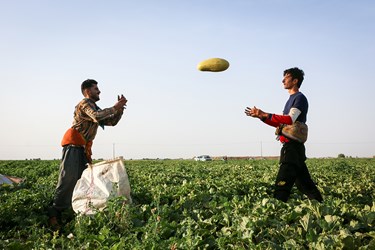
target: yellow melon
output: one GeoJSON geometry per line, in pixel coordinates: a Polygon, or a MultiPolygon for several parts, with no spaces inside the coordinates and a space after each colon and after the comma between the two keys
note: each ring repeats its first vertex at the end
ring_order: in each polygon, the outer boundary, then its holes
{"type": "Polygon", "coordinates": [[[198,70],[202,71],[219,72],[224,71],[229,68],[229,63],[227,60],[220,58],[210,58],[199,63],[197,67],[198,70]]]}

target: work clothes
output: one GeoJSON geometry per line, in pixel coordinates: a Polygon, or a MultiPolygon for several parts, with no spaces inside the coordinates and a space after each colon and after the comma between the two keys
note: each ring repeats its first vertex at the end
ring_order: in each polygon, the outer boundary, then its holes
{"type": "Polygon", "coordinates": [[[312,179],[305,163],[306,158],[305,153],[305,148],[304,144],[299,142],[290,140],[289,142],[283,144],[280,155],[279,170],[276,178],[275,187],[274,197],[285,202],[287,201],[290,195],[293,185],[295,184],[299,191],[306,195],[310,199],[315,199],[321,203],[323,199],[320,193],[312,179]]]}
{"type": "Polygon", "coordinates": [[[76,129],[83,137],[87,141],[93,141],[97,133],[98,126],[101,126],[104,130],[104,126],[114,126],[118,123],[121,118],[123,113],[123,109],[117,110],[114,107],[102,109],[99,108],[94,101],[88,98],[84,98],[75,108],[74,117],[72,128],[76,129]]]}
{"type": "Polygon", "coordinates": [[[94,101],[88,98],[84,98],[75,106],[73,125],[64,135],[62,141],[63,153],[58,182],[53,201],[53,205],[48,209],[49,217],[60,217],[63,210],[71,207],[73,193],[76,183],[81,177],[82,173],[86,167],[86,163],[92,163],[91,156],[91,149],[92,143],[96,135],[98,127],[101,126],[104,130],[104,126],[115,126],[119,121],[123,114],[123,109],[117,110],[113,107],[101,110],[94,101]]]}
{"type": "MultiPolygon", "coordinates": [[[[320,192],[311,178],[309,171],[305,163],[306,158],[305,151],[305,147],[303,143],[294,140],[283,135],[279,135],[278,138],[283,145],[280,154],[279,169],[276,180],[275,185],[274,197],[285,202],[288,200],[293,185],[296,184],[297,188],[310,199],[317,199],[320,203],[323,199],[320,192]]],[[[286,124],[290,126],[293,122],[290,112],[292,109],[296,110],[299,114],[295,121],[306,123],[307,119],[308,107],[309,107],[307,99],[302,92],[298,92],[289,96],[289,98],[284,106],[283,115],[271,114],[265,119],[261,120],[265,123],[274,127],[279,127],[286,124]]]]}
{"type": "Polygon", "coordinates": [[[83,146],[78,146],[68,145],[63,147],[63,152],[62,161],[60,165],[60,170],[58,182],[56,188],[52,207],[50,207],[48,212],[50,217],[60,217],[62,211],[66,209],[71,207],[72,196],[74,188],[76,183],[80,178],[83,172],[86,167],[87,161],[86,155],[83,146]]]}

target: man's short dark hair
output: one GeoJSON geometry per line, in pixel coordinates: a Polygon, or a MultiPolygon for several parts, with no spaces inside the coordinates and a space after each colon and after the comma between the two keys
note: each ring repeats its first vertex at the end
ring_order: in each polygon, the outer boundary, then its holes
{"type": "Polygon", "coordinates": [[[292,79],[297,79],[298,81],[299,82],[297,84],[299,89],[304,79],[304,72],[303,70],[296,67],[293,68],[292,68],[284,70],[284,74],[282,75],[290,74],[292,77],[292,79]]]}
{"type": "Polygon", "coordinates": [[[81,90],[82,94],[84,94],[84,90],[90,88],[94,85],[97,85],[98,83],[98,82],[92,79],[88,79],[84,81],[83,81],[81,85],[81,90]]]}

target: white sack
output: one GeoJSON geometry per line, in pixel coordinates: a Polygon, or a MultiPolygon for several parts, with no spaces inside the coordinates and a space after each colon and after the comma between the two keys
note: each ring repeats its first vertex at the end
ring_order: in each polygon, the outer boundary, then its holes
{"type": "Polygon", "coordinates": [[[128,177],[122,158],[109,161],[104,161],[91,165],[83,171],[81,178],[77,182],[73,191],[72,204],[73,209],[76,213],[85,214],[94,214],[96,209],[100,210],[104,209],[108,200],[113,197],[122,196],[127,197],[127,203],[131,203],[132,201],[130,194],[131,191],[128,177]]]}

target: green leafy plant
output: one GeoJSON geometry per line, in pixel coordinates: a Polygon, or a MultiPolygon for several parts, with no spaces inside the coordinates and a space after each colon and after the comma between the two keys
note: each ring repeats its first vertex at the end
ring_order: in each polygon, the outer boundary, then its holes
{"type": "Polygon", "coordinates": [[[309,200],[295,188],[288,202],[284,203],[272,198],[273,185],[279,162],[272,160],[238,160],[203,162],[184,160],[154,161],[150,160],[134,160],[125,162],[132,190],[133,204],[126,204],[122,197],[110,200],[105,209],[91,216],[74,215],[71,211],[64,214],[64,224],[61,230],[55,232],[48,228],[46,211],[52,198],[57,179],[59,161],[0,161],[0,173],[25,178],[23,183],[11,186],[0,186],[0,248],[9,249],[260,249],[373,249],[375,245],[375,234],[374,230],[375,214],[374,190],[375,159],[339,158],[335,159],[309,159],[307,163],[312,175],[324,197],[323,204],[309,200]]]}

